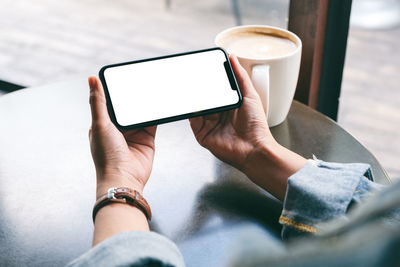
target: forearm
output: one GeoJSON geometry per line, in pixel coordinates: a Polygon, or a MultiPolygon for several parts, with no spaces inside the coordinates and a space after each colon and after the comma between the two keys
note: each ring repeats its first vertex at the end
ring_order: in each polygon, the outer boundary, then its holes
{"type": "Polygon", "coordinates": [[[242,171],[255,183],[282,201],[284,200],[286,191],[288,178],[302,168],[306,164],[307,160],[301,156],[287,149],[275,142],[272,142],[268,144],[264,144],[252,152],[247,158],[245,166],[243,166],[242,171]]]}
{"type": "MultiPolygon", "coordinates": [[[[137,231],[149,231],[149,227],[147,219],[143,211],[136,207],[125,203],[112,203],[101,208],[96,215],[93,242],[93,246],[114,235],[120,232],[137,231]]],[[[97,180],[96,199],[98,199],[107,192],[110,187],[125,187],[136,190],[142,195],[143,187],[141,184],[132,179],[126,179],[125,176],[113,175],[108,174],[106,180],[103,175],[97,175],[97,180]]]]}
{"type": "Polygon", "coordinates": [[[138,208],[127,204],[121,203],[112,203],[100,209],[96,216],[95,224],[94,229],[93,246],[114,235],[121,232],[136,231],[149,231],[149,226],[146,217],[142,211],[138,208]]]}

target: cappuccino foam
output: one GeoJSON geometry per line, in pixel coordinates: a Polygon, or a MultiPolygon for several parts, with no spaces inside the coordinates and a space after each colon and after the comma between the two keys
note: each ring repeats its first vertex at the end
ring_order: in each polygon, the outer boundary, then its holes
{"type": "Polygon", "coordinates": [[[240,57],[253,58],[266,58],[283,56],[295,51],[297,47],[295,43],[288,39],[281,37],[261,32],[240,32],[233,34],[229,35],[220,40],[220,45],[226,49],[229,53],[233,53],[240,57]]]}

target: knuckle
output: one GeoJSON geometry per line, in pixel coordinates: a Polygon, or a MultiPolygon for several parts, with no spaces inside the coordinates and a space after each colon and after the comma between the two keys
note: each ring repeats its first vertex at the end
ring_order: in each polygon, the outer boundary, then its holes
{"type": "Polygon", "coordinates": [[[105,104],[106,103],[105,98],[103,95],[98,92],[99,91],[93,90],[95,91],[91,91],[89,95],[89,102],[92,104],[96,102],[101,104],[105,104]]]}
{"type": "Polygon", "coordinates": [[[94,92],[93,94],[92,91],[89,96],[89,103],[92,104],[96,101],[96,97],[94,92]]]}
{"type": "Polygon", "coordinates": [[[92,131],[97,131],[107,128],[107,123],[102,120],[96,119],[97,120],[93,120],[92,125],[92,131]]]}

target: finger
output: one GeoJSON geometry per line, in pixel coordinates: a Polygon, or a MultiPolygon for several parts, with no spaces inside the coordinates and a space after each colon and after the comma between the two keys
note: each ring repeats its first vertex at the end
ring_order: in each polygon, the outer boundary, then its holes
{"type": "Polygon", "coordinates": [[[219,120],[220,116],[220,114],[216,113],[218,114],[213,114],[204,116],[204,120],[210,120],[212,121],[219,120]]]}
{"type": "Polygon", "coordinates": [[[92,76],[88,78],[88,79],[90,90],[90,96],[89,101],[91,108],[92,120],[92,124],[103,124],[108,123],[110,119],[107,110],[106,102],[103,89],[101,84],[98,78],[93,76],[92,76]]]}
{"type": "Polygon", "coordinates": [[[147,127],[142,130],[144,130],[150,135],[154,137],[155,137],[157,128],[157,126],[149,126],[151,127],[147,127]]]}
{"type": "Polygon", "coordinates": [[[133,136],[135,136],[139,133],[144,133],[155,138],[157,127],[158,126],[152,126],[148,127],[135,129],[125,130],[121,130],[121,132],[125,138],[125,139],[129,138],[128,139],[133,136]]]}
{"type": "Polygon", "coordinates": [[[241,66],[236,56],[237,55],[231,54],[229,57],[236,77],[243,96],[247,96],[250,94],[256,94],[256,92],[251,80],[248,74],[245,69],[241,66]]]}
{"type": "Polygon", "coordinates": [[[190,125],[192,129],[192,130],[194,133],[198,133],[200,131],[204,124],[204,118],[202,117],[194,117],[189,119],[190,125]]]}

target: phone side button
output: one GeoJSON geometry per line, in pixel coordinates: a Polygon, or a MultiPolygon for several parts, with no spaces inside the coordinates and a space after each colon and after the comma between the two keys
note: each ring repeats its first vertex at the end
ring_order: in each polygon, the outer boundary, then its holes
{"type": "Polygon", "coordinates": [[[231,89],[236,91],[237,89],[234,77],[232,76],[234,75],[232,70],[229,65],[228,61],[225,61],[224,64],[225,70],[228,77],[230,83],[231,89]]]}

